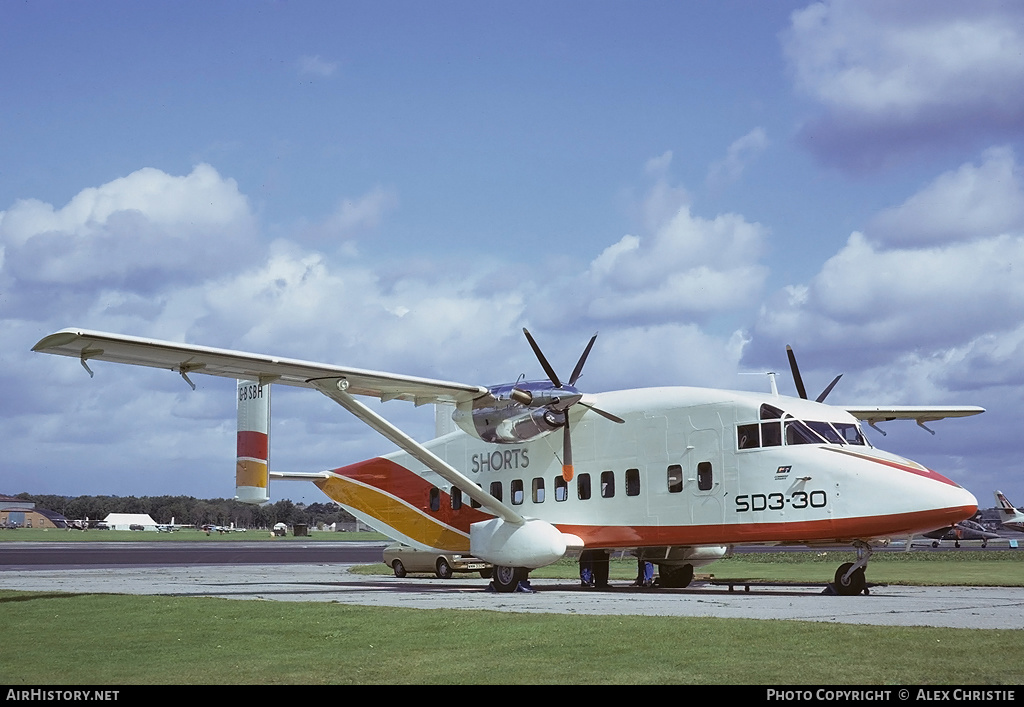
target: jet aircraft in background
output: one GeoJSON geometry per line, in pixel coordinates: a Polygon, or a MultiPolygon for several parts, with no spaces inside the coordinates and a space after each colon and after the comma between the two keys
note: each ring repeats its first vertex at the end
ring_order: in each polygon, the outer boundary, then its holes
{"type": "Polygon", "coordinates": [[[530,571],[582,550],[607,552],[627,550],[659,566],[661,586],[687,587],[696,568],[726,556],[738,545],[799,544],[855,547],[858,560],[840,566],[833,577],[837,593],[853,595],[866,590],[865,569],[875,546],[970,519],[977,510],[977,498],[953,481],[915,462],[873,447],[864,435],[860,424],[907,418],[919,423],[982,413],[981,407],[836,406],[823,403],[838,377],[814,400],[809,400],[791,349],[788,355],[799,397],[780,396],[773,378],[770,394],[689,387],[662,387],[587,394],[575,387],[597,335],[589,342],[568,379],[560,378],[528,331],[523,330],[547,378],[490,386],[443,381],[88,330],[66,329],[41,339],[33,350],[76,358],[92,376],[89,362],[99,360],[173,370],[194,388],[189,375],[200,373],[237,379],[238,419],[235,498],[252,504],[269,501],[269,478],[310,480],[360,520],[406,545],[471,554],[495,565],[491,581],[499,591],[513,592],[530,571]],[[311,388],[325,395],[400,448],[391,454],[327,470],[286,474],[269,471],[270,391],[273,384],[311,388]],[[437,405],[440,435],[420,444],[359,400],[359,396],[437,405]]]}
{"type": "Polygon", "coordinates": [[[1024,532],[1024,513],[1021,513],[1006,497],[1003,493],[997,490],[995,494],[998,509],[1000,513],[1000,521],[1002,526],[1011,529],[1024,532]]]}
{"type": "Polygon", "coordinates": [[[974,520],[965,520],[948,527],[922,534],[924,537],[932,539],[932,547],[939,547],[942,541],[954,541],[955,547],[960,549],[961,541],[974,540],[982,540],[982,547],[987,547],[988,541],[1000,539],[998,534],[987,530],[984,526],[974,520]]]}

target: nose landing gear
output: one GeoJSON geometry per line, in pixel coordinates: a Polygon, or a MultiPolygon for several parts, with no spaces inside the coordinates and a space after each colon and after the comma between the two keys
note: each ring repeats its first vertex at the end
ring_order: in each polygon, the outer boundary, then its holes
{"type": "Polygon", "coordinates": [[[852,596],[868,592],[865,577],[865,569],[873,551],[870,546],[862,541],[856,541],[854,544],[856,548],[858,557],[855,563],[845,563],[839,567],[834,576],[834,589],[837,594],[843,596],[852,596]]]}

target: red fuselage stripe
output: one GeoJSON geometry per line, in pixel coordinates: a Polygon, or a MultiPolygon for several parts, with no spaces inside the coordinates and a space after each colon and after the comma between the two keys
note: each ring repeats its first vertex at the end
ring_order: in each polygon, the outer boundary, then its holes
{"type": "Polygon", "coordinates": [[[841,448],[825,446],[825,450],[842,454],[869,461],[950,485],[959,488],[960,485],[932,470],[922,467],[915,467],[893,461],[887,460],[841,448]]]}
{"type": "Polygon", "coordinates": [[[384,458],[375,458],[343,467],[334,469],[333,473],[361,482],[403,500],[439,521],[468,534],[469,526],[473,523],[489,519],[492,515],[471,507],[468,497],[463,496],[463,504],[459,510],[452,510],[450,494],[440,491],[438,511],[429,511],[429,493],[433,485],[423,478],[402,466],[384,458]]]}
{"type": "Polygon", "coordinates": [[[774,523],[754,523],[683,526],[603,526],[556,524],[560,531],[578,536],[590,547],[627,547],[673,545],[719,545],[778,542],[787,543],[820,542],[847,542],[855,539],[907,535],[931,528],[947,526],[972,515],[977,511],[974,505],[911,513],[814,521],[789,521],[774,523]]]}

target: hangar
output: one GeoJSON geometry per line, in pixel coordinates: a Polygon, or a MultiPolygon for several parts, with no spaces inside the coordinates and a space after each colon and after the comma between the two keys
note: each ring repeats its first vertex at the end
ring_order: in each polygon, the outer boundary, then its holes
{"type": "Polygon", "coordinates": [[[64,528],[69,527],[66,518],[60,513],[46,509],[37,508],[35,503],[20,498],[0,495],[0,528],[64,528]]]}

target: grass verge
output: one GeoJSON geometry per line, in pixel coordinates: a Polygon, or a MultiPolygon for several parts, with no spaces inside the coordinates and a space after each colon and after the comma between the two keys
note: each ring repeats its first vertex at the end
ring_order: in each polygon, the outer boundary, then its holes
{"type": "Polygon", "coordinates": [[[199,598],[0,592],[0,621],[8,638],[0,647],[0,682],[8,685],[254,684],[858,684],[1020,684],[1024,679],[1024,648],[1016,631],[857,626],[806,622],[687,618],[517,614],[479,611],[390,609],[322,603],[265,602],[199,598]]]}

